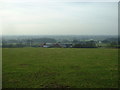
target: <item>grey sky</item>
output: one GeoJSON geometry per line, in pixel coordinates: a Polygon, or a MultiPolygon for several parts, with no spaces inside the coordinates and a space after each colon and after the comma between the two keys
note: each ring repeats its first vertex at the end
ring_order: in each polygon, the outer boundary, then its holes
{"type": "Polygon", "coordinates": [[[118,5],[117,0],[105,0],[111,2],[94,2],[95,0],[92,0],[93,2],[88,2],[85,0],[86,2],[82,2],[79,0],[53,0],[7,0],[3,0],[5,1],[1,1],[1,4],[2,8],[0,9],[1,15],[0,29],[2,30],[2,34],[5,35],[52,35],[99,35],[114,35],[118,34],[118,5]]]}

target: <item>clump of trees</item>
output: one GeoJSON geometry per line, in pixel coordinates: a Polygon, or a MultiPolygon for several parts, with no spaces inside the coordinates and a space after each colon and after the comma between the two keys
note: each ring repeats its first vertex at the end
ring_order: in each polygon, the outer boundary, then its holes
{"type": "Polygon", "coordinates": [[[101,42],[104,43],[108,46],[105,47],[112,48],[120,48],[120,40],[117,38],[108,38],[104,40],[101,42]]]}
{"type": "Polygon", "coordinates": [[[97,48],[96,43],[95,41],[87,41],[85,42],[81,42],[74,45],[73,44],[73,48],[97,48]]]}
{"type": "Polygon", "coordinates": [[[118,42],[110,42],[107,47],[114,48],[120,48],[120,44],[119,46],[118,42]]]}

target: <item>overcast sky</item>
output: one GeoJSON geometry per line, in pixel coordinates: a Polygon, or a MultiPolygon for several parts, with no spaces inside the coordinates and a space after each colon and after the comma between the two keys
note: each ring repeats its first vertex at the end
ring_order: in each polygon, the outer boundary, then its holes
{"type": "Polygon", "coordinates": [[[81,0],[3,0],[1,1],[0,2],[0,9],[1,17],[0,24],[0,28],[2,31],[0,34],[2,33],[4,35],[117,35],[118,33],[118,5],[117,1],[119,0],[106,0],[106,2],[103,2],[103,0],[89,0],[90,2],[87,0],[84,0],[84,2],[81,0]]]}

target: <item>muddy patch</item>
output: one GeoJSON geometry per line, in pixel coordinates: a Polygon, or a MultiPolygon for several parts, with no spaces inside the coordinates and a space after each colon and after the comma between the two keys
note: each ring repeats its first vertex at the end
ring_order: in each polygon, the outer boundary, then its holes
{"type": "Polygon", "coordinates": [[[70,66],[71,69],[80,70],[80,66],[76,66],[78,65],[74,66],[70,66]]]}
{"type": "Polygon", "coordinates": [[[62,85],[55,83],[51,83],[48,85],[44,86],[44,88],[70,88],[70,86],[66,85],[62,85]]]}
{"type": "Polygon", "coordinates": [[[28,64],[19,64],[19,66],[23,67],[30,66],[28,64]]]}

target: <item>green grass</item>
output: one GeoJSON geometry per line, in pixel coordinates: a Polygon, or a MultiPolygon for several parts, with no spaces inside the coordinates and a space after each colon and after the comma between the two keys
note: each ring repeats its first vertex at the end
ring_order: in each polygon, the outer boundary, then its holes
{"type": "Polygon", "coordinates": [[[114,88],[118,87],[117,82],[118,84],[118,50],[116,49],[89,49],[69,48],[3,48],[2,56],[3,60],[3,88],[114,88]]]}

